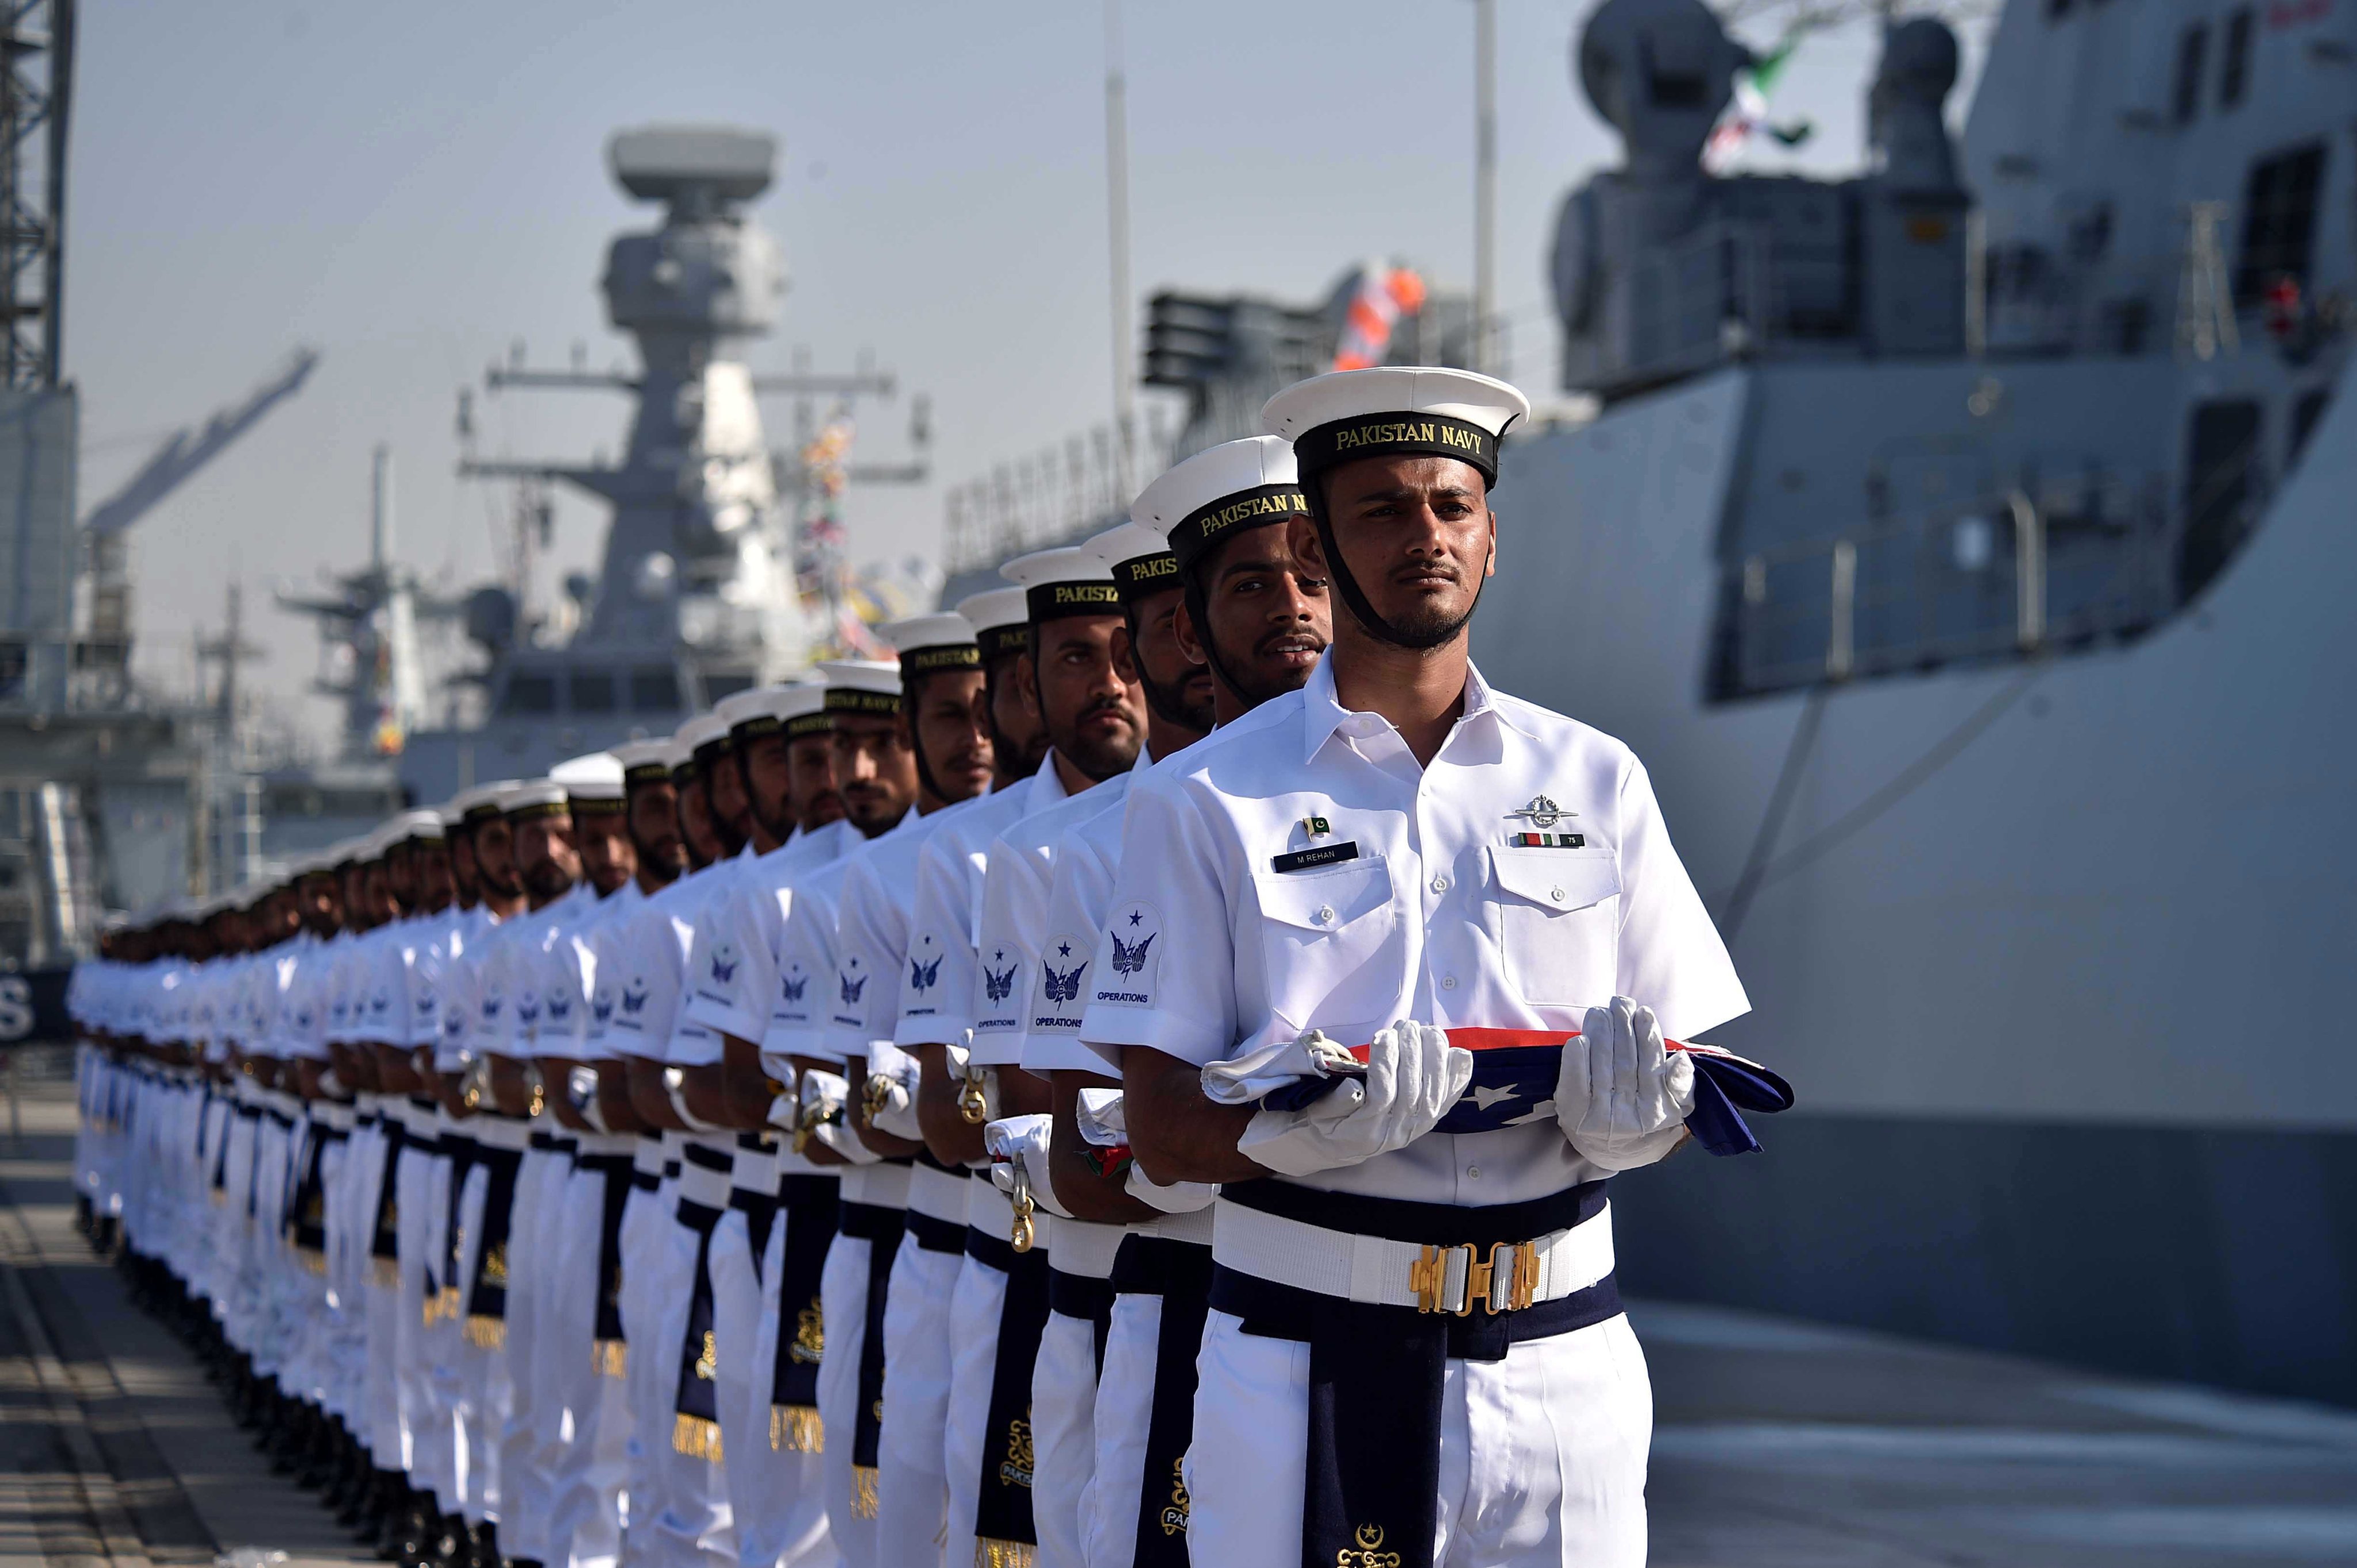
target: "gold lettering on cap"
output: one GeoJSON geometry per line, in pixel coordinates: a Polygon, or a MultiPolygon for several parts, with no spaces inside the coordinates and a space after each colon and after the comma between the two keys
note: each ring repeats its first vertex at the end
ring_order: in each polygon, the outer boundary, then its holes
{"type": "Polygon", "coordinates": [[[1077,604],[1118,604],[1118,594],[1115,585],[1106,584],[1058,584],[1053,586],[1052,602],[1058,605],[1077,604]]]}

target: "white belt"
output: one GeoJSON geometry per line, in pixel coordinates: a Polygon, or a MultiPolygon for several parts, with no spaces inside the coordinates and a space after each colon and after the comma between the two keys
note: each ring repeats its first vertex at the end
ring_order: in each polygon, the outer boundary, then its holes
{"type": "Polygon", "coordinates": [[[902,1209],[909,1207],[912,1167],[892,1164],[845,1166],[841,1169],[840,1200],[902,1209]]]}
{"type": "Polygon", "coordinates": [[[1582,1224],[1517,1245],[1501,1243],[1479,1254],[1470,1245],[1439,1248],[1342,1232],[1265,1213],[1222,1198],[1216,1203],[1213,1259],[1225,1267],[1281,1284],[1352,1302],[1466,1315],[1486,1297],[1491,1310],[1562,1299],[1611,1273],[1614,1265],[1609,1204],[1582,1224]]]}
{"type": "Polygon", "coordinates": [[[485,1145],[508,1150],[522,1150],[529,1146],[531,1129],[529,1122],[488,1116],[469,1118],[466,1127],[468,1134],[485,1145]]]}
{"type": "Polygon", "coordinates": [[[347,1133],[351,1132],[355,1125],[355,1112],[352,1107],[330,1102],[322,1102],[314,1108],[314,1118],[332,1129],[347,1133]]]}
{"type": "Polygon", "coordinates": [[[1213,1241],[1215,1205],[1181,1213],[1168,1213],[1140,1228],[1144,1233],[1159,1238],[1199,1244],[1209,1245],[1213,1241]]]}
{"type": "Polygon", "coordinates": [[[1054,1268],[1066,1273],[1097,1279],[1109,1279],[1122,1240],[1132,1232],[1129,1227],[1055,1218],[1052,1259],[1054,1268]]]}
{"type": "Polygon", "coordinates": [[[909,1210],[937,1219],[961,1224],[966,1221],[969,1186],[974,1185],[971,1178],[942,1172],[921,1165],[910,1166],[907,1200],[909,1210]]]}
{"type": "Polygon", "coordinates": [[[716,1209],[727,1208],[729,1202],[730,1184],[728,1173],[711,1170],[692,1163],[684,1163],[678,1177],[678,1195],[683,1200],[691,1201],[716,1209]]]}
{"type": "Polygon", "coordinates": [[[634,1171],[639,1174],[660,1176],[665,1161],[664,1144],[640,1137],[634,1140],[635,1145],[632,1151],[634,1171]]]}
{"type": "MultiPolygon", "coordinates": [[[[642,1141],[635,1133],[579,1133],[568,1134],[577,1139],[579,1155],[585,1156],[632,1155],[634,1159],[642,1141]]],[[[659,1173],[660,1165],[659,1158],[654,1170],[659,1173]]]]}
{"type": "Polygon", "coordinates": [[[777,1188],[780,1163],[773,1154],[762,1150],[740,1148],[737,1149],[729,1177],[730,1185],[735,1188],[772,1196],[777,1188]]]}

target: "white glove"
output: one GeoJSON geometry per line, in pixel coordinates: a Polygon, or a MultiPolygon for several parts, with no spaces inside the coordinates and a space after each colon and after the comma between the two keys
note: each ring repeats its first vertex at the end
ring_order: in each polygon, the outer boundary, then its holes
{"type": "Polygon", "coordinates": [[[839,1120],[845,1110],[849,1086],[841,1075],[815,1069],[807,1069],[801,1074],[799,1125],[815,1128],[831,1120],[839,1120]]]}
{"type": "Polygon", "coordinates": [[[1055,1197],[1049,1169],[1052,1117],[1043,1114],[1029,1114],[989,1122],[985,1130],[985,1148],[991,1159],[990,1177],[1001,1192],[1017,1196],[1018,1172],[1025,1188],[1037,1207],[1062,1219],[1071,1217],[1055,1197]]]}
{"type": "Polygon", "coordinates": [[[1344,1078],[1323,1098],[1297,1112],[1262,1111],[1254,1116],[1238,1144],[1238,1152],[1279,1174],[1299,1176],[1350,1165],[1403,1148],[1433,1128],[1463,1094],[1474,1069],[1470,1051],[1450,1046],[1444,1029],[1403,1019],[1373,1037],[1365,1079],[1344,1078]]]}
{"type": "Polygon", "coordinates": [[[895,1053],[888,1065],[882,1057],[871,1058],[871,1069],[865,1087],[869,1124],[878,1131],[903,1139],[920,1140],[923,1134],[917,1115],[915,1100],[920,1072],[913,1058],[895,1053]]]}
{"type": "Polygon", "coordinates": [[[812,1129],[812,1138],[854,1165],[870,1165],[879,1163],[882,1157],[861,1142],[855,1130],[842,1123],[822,1123],[812,1129]]]}
{"type": "Polygon", "coordinates": [[[1314,1028],[1290,1041],[1269,1040],[1235,1057],[1206,1065],[1200,1072],[1205,1097],[1221,1105],[1254,1103],[1272,1090],[1290,1085],[1306,1077],[1357,1076],[1359,1065],[1347,1047],[1314,1028]]]}
{"type": "Polygon", "coordinates": [[[575,1066],[567,1071],[565,1086],[566,1097],[574,1111],[601,1134],[608,1131],[603,1114],[598,1094],[599,1080],[596,1068],[586,1066],[575,1066]]]}
{"type": "Polygon", "coordinates": [[[1555,1092],[1556,1117],[1567,1139],[1586,1160],[1608,1171],[1621,1171],[1653,1163],[1665,1156],[1684,1136],[1684,1122],[1694,1107],[1694,1065],[1684,1052],[1667,1053],[1659,1022],[1651,1009],[1617,995],[1609,1006],[1586,1010],[1581,1036],[1564,1047],[1555,1092]]]}

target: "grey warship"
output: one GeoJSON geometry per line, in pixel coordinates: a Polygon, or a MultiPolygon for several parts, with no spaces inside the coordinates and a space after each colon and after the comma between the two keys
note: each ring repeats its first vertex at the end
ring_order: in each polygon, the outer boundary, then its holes
{"type": "Polygon", "coordinates": [[[1674,1162],[1626,1186],[1628,1273],[1646,1289],[2307,1397],[2357,1401],[2357,1054],[2341,1012],[2357,931],[2357,811],[2346,676],[2357,450],[2348,329],[2357,283],[2357,145],[2348,124],[2357,17],[2330,5],[2015,0],[2003,10],[1960,141],[1942,119],[1958,67],[1953,36],[1925,16],[1886,25],[1865,172],[1847,181],[1706,175],[1697,159],[1747,55],[1699,0],[1606,0],[1574,41],[1573,75],[1627,151],[1565,199],[1550,259],[1569,388],[1601,399],[1600,417],[1510,441],[1499,489],[1505,559],[1476,631],[1478,658],[1502,683],[1625,738],[1650,765],[1682,852],[1729,937],[1756,1010],[1724,1039],[1787,1069],[1805,1101],[1741,1180],[1674,1162]]]}

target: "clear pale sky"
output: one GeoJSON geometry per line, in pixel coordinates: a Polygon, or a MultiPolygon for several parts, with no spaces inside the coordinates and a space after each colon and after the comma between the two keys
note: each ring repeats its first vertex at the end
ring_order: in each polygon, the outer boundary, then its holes
{"type": "MultiPolygon", "coordinates": [[[[383,440],[396,455],[400,555],[456,585],[488,577],[504,491],[456,479],[455,393],[521,339],[535,363],[563,365],[578,340],[594,366],[630,362],[594,286],[611,235],[653,220],[609,184],[602,147],[615,127],[673,119],[760,125],[783,136],[780,179],[753,212],[784,245],[792,279],[777,334],[753,347],[756,369],[783,369],[798,342],[828,369],[866,349],[934,402],[936,484],[854,492],[847,512],[861,559],[936,549],[943,489],[1104,419],[1110,403],[1102,5],[549,0],[409,0],[396,6],[271,0],[84,0],[71,153],[65,363],[82,392],[84,508],[111,492],[165,433],[239,398],[300,342],[324,351],[307,389],[137,527],[135,542],[141,676],[185,690],[192,628],[219,627],[227,583],[245,583],[250,630],[271,652],[253,678],[317,734],[333,724],[328,703],[297,699],[314,672],[311,626],[267,607],[268,589],[365,556],[370,449],[383,440]]],[[[1471,282],[1472,11],[1466,0],[1127,0],[1134,285],[1139,297],[1165,285],[1312,300],[1358,257],[1399,256],[1448,287],[1471,282]]],[[[1556,366],[1543,257],[1559,196],[1619,152],[1568,78],[1569,47],[1590,0],[1500,0],[1501,306],[1509,318],[1514,378],[1549,395],[1556,366]]],[[[1858,163],[1873,37],[1857,27],[1809,41],[1778,88],[1775,116],[1812,118],[1818,133],[1797,155],[1752,154],[1754,166],[1846,171],[1858,163]]],[[[619,449],[627,405],[616,393],[477,393],[483,449],[568,458],[619,449]]],[[[589,502],[565,497],[544,581],[595,561],[602,521],[589,502]]],[[[906,396],[862,423],[863,456],[903,450],[906,396]]]]}

